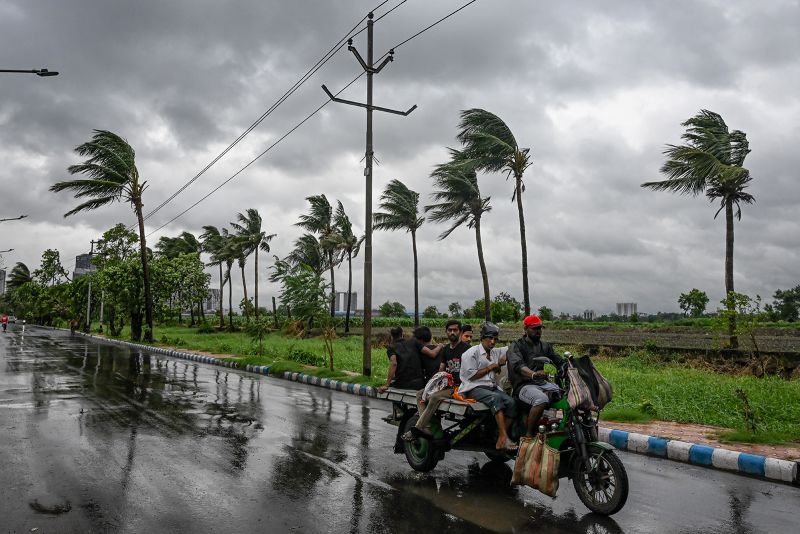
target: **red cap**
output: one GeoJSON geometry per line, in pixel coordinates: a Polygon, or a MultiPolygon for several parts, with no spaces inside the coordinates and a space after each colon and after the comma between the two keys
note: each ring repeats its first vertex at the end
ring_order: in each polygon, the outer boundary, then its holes
{"type": "Polygon", "coordinates": [[[532,326],[536,327],[539,326],[543,326],[542,321],[539,316],[535,315],[526,316],[523,322],[525,328],[532,326]]]}

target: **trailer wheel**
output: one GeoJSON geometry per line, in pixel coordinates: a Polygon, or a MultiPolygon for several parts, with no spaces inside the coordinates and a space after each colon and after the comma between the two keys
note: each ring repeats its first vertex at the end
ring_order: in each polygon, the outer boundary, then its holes
{"type": "MultiPolygon", "coordinates": [[[[404,452],[408,463],[414,470],[422,472],[428,472],[435,468],[440,458],[439,450],[426,438],[420,437],[410,441],[404,441],[404,452]]],[[[403,434],[415,426],[418,420],[418,415],[414,415],[407,420],[403,428],[403,434]]]]}

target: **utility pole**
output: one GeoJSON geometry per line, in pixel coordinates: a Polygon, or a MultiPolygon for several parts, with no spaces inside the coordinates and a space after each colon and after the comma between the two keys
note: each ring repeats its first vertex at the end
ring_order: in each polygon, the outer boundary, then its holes
{"type": "Polygon", "coordinates": [[[352,44],[352,39],[348,39],[348,50],[352,52],[366,73],[367,77],[367,104],[336,98],[323,84],[322,89],[335,102],[366,108],[367,112],[366,135],[366,167],[364,172],[366,180],[364,260],[364,308],[363,331],[363,366],[362,375],[371,377],[371,322],[372,300],[372,217],[373,137],[372,114],[373,110],[406,116],[412,112],[417,106],[413,106],[405,112],[381,107],[373,106],[373,75],[379,73],[389,62],[393,61],[394,50],[390,49],[387,56],[378,66],[374,66],[374,20],[374,15],[371,11],[368,15],[367,34],[368,49],[366,62],[352,44]]]}
{"type": "MultiPolygon", "coordinates": [[[[92,290],[91,282],[91,278],[89,278],[87,298],[87,312],[85,332],[90,333],[90,327],[91,323],[90,319],[91,305],[91,288],[92,290]]],[[[91,263],[91,258],[93,254],[93,249],[95,242],[94,240],[91,240],[91,246],[89,256],[89,260],[91,263]]],[[[91,274],[87,275],[91,277],[91,274]]]]}

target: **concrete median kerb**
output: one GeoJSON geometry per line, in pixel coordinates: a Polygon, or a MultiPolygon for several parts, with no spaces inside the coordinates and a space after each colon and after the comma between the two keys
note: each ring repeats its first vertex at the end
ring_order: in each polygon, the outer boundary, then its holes
{"type": "MultiPolygon", "coordinates": [[[[709,446],[603,427],[599,431],[599,439],[621,450],[690,464],[703,467],[727,471],[785,483],[800,487],[800,461],[785,460],[709,446]]],[[[234,368],[257,374],[279,378],[360,396],[377,397],[376,389],[367,385],[342,381],[294,372],[270,373],[270,366],[249,364],[242,368],[235,362],[229,362],[211,356],[148,345],[140,344],[77,332],[82,336],[108,343],[143,349],[170,356],[230,368],[234,368]]]]}

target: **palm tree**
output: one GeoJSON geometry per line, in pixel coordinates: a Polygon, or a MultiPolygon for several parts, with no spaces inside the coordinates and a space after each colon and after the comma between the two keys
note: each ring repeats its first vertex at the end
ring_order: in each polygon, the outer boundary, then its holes
{"type": "MultiPolygon", "coordinates": [[[[145,342],[153,342],[153,308],[144,225],[142,195],[146,187],[146,181],[141,181],[135,162],[135,152],[125,139],[109,131],[95,130],[91,140],[76,147],[75,151],[81,156],[89,156],[83,163],[68,167],[68,172],[73,175],[84,174],[89,178],[58,182],[50,187],[50,191],[57,192],[68,190],[74,192],[75,198],[89,199],[66,213],[65,217],[84,211],[89,211],[117,201],[125,201],[132,206],[138,220],[140,250],[142,266],[145,303],[145,320],[147,327],[144,334],[145,342]]],[[[137,333],[135,324],[132,324],[132,338],[138,340],[141,335],[141,324],[137,333]]]]}
{"type": "Polygon", "coordinates": [[[485,321],[490,321],[490,297],[488,276],[484,259],[481,235],[481,216],[491,210],[490,197],[482,198],[479,190],[475,165],[471,160],[465,160],[460,152],[451,149],[452,161],[436,167],[431,175],[438,190],[434,191],[431,196],[438,203],[426,206],[425,211],[432,222],[454,221],[449,229],[439,235],[439,240],[445,239],[457,228],[466,223],[468,228],[473,228],[475,232],[479,263],[483,280],[485,321]]]}
{"type": "MultiPolygon", "coordinates": [[[[750,204],[755,203],[755,198],[745,191],[752,179],[748,170],[742,166],[750,149],[745,133],[738,130],[729,131],[728,127],[719,114],[702,109],[699,113],[682,124],[688,130],[680,137],[688,143],[680,146],[668,145],[664,152],[667,159],[659,171],[668,178],[662,181],[642,183],[642,187],[694,196],[704,193],[711,203],[719,200],[719,208],[714,215],[715,219],[724,209],[726,221],[725,285],[727,296],[734,292],[733,267],[734,237],[734,215],[741,221],[741,203],[750,204]]],[[[738,340],[735,334],[735,317],[731,317],[729,324],[730,344],[732,348],[738,348],[738,340]]]]}
{"type": "Polygon", "coordinates": [[[419,326],[419,299],[418,276],[418,260],[416,238],[416,232],[422,225],[425,219],[418,214],[419,193],[410,189],[398,180],[394,179],[389,182],[380,198],[379,208],[383,212],[376,212],[373,217],[375,230],[404,230],[411,233],[414,268],[414,308],[415,326],[419,326]]]}
{"type": "Polygon", "coordinates": [[[326,270],[328,265],[326,254],[323,250],[317,238],[313,234],[305,233],[294,241],[294,248],[286,258],[290,265],[296,266],[305,265],[311,268],[315,273],[320,274],[326,270]]]}
{"type": "Polygon", "coordinates": [[[334,268],[337,264],[334,260],[336,249],[337,238],[334,225],[332,208],[326,196],[322,194],[305,198],[310,203],[311,209],[308,215],[303,214],[295,225],[315,234],[324,253],[326,258],[331,280],[331,317],[335,316],[335,291],[334,268]]]}
{"type": "Polygon", "coordinates": [[[233,328],[232,285],[231,272],[234,261],[241,255],[241,247],[235,235],[230,234],[226,228],[223,228],[221,235],[222,239],[221,254],[226,267],[224,280],[228,284],[229,292],[229,329],[233,332],[233,328]]]}
{"type": "MultiPolygon", "coordinates": [[[[246,249],[247,246],[245,240],[237,234],[229,234],[230,241],[229,244],[230,250],[238,264],[241,273],[243,288],[243,302],[248,303],[248,296],[245,273],[245,268],[248,255],[246,249]]],[[[244,305],[243,312],[248,323],[250,321],[250,317],[247,304],[244,305]]]]}
{"type": "Polygon", "coordinates": [[[218,228],[214,226],[208,225],[203,227],[204,232],[200,236],[202,243],[202,250],[210,254],[212,260],[207,265],[211,266],[215,265],[219,266],[220,292],[220,311],[220,328],[224,328],[224,316],[222,308],[222,300],[224,289],[224,282],[222,265],[225,261],[224,239],[218,228]]]}
{"type": "Polygon", "coordinates": [[[477,171],[504,172],[507,180],[513,174],[515,182],[514,191],[511,198],[512,203],[516,200],[518,210],[522,264],[523,302],[526,317],[531,311],[528,277],[526,230],[522,200],[522,194],[525,190],[523,179],[524,172],[532,163],[529,148],[520,148],[511,130],[499,117],[485,110],[476,108],[462,111],[457,138],[464,145],[462,149],[464,156],[469,159],[475,159],[477,171]]]}
{"type": "Polygon", "coordinates": [[[348,261],[348,285],[347,300],[345,322],[345,333],[349,332],[349,324],[351,304],[352,288],[352,259],[357,256],[365,236],[357,237],[353,232],[351,221],[346,214],[341,201],[338,201],[338,205],[334,218],[334,225],[336,229],[336,234],[338,238],[337,248],[340,252],[339,264],[346,256],[348,261]]]}
{"type": "Polygon", "coordinates": [[[7,288],[9,292],[19,287],[24,284],[32,281],[32,277],[29,269],[25,263],[17,262],[10,272],[7,282],[7,288]]]}
{"type": "Polygon", "coordinates": [[[254,268],[255,280],[255,319],[258,320],[259,308],[258,295],[259,291],[258,287],[259,283],[258,266],[258,251],[270,252],[269,242],[277,235],[275,234],[268,235],[262,229],[262,218],[256,209],[251,208],[246,210],[246,214],[239,213],[237,217],[238,223],[231,223],[231,226],[237,231],[237,235],[243,240],[244,251],[247,255],[255,253],[255,264],[254,268]]]}

